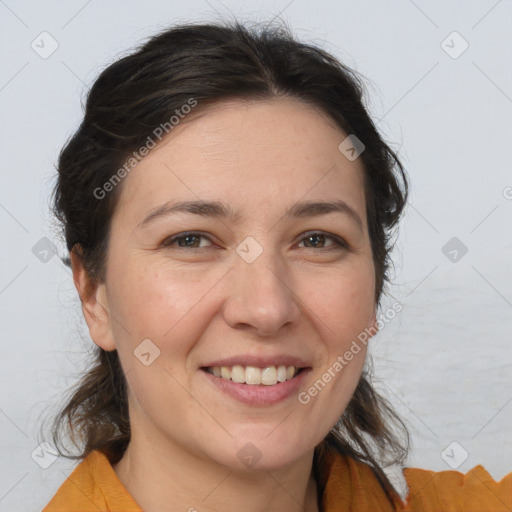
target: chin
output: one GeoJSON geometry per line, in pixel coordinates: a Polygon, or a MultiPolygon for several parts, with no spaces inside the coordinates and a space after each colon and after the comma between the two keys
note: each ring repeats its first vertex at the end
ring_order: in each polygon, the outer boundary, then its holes
{"type": "Polygon", "coordinates": [[[217,453],[214,458],[219,462],[235,471],[271,471],[280,469],[292,464],[313,449],[316,444],[312,442],[310,446],[306,446],[303,439],[295,439],[284,431],[279,436],[275,431],[269,435],[272,429],[265,429],[264,434],[258,433],[254,435],[237,436],[226,445],[222,453],[217,453]]]}

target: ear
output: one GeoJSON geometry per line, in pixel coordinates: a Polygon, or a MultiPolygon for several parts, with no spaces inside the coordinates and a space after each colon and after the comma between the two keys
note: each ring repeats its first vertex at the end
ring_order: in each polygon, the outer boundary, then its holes
{"type": "Polygon", "coordinates": [[[78,245],[75,245],[70,252],[70,256],[74,283],[81,300],[84,317],[88,326],[90,335],[95,344],[106,351],[111,351],[116,349],[111,327],[111,322],[105,284],[93,280],[87,273],[84,266],[81,249],[78,245]]]}

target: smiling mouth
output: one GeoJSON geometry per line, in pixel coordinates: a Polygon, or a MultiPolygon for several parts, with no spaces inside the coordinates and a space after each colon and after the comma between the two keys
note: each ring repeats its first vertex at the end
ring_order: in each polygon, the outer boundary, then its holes
{"type": "Polygon", "coordinates": [[[201,370],[221,379],[241,384],[271,386],[293,379],[303,371],[307,369],[298,367],[281,365],[277,366],[267,366],[263,368],[252,366],[233,365],[235,366],[209,367],[202,367],[201,370]]]}

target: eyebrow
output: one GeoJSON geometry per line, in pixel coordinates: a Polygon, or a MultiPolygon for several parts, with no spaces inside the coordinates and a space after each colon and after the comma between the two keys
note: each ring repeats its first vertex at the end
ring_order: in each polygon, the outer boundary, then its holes
{"type": "MultiPolygon", "coordinates": [[[[178,213],[188,213],[204,217],[219,218],[226,218],[236,222],[240,217],[240,212],[234,210],[230,207],[220,202],[212,201],[195,200],[195,201],[168,202],[150,211],[149,213],[137,227],[141,228],[145,227],[157,219],[178,213]]],[[[329,201],[331,202],[319,201],[304,201],[296,203],[289,208],[284,214],[283,218],[303,218],[330,214],[335,212],[344,214],[354,221],[362,232],[363,228],[363,223],[360,216],[352,207],[342,200],[329,201]]]]}

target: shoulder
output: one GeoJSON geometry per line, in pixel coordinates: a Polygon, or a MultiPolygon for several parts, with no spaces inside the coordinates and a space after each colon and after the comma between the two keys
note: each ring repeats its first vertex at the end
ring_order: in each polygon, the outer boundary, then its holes
{"type": "Polygon", "coordinates": [[[512,508],[512,472],[498,482],[481,466],[477,466],[468,472],[446,471],[437,472],[415,468],[404,468],[403,473],[408,490],[404,501],[388,497],[371,467],[367,464],[333,451],[328,458],[328,475],[323,500],[325,512],[338,511],[343,507],[348,510],[358,511],[389,512],[510,512],[512,508]]]}
{"type": "Polygon", "coordinates": [[[350,510],[356,512],[370,511],[375,512],[392,512],[403,509],[397,494],[395,498],[388,496],[372,468],[368,464],[336,451],[331,451],[326,461],[327,471],[327,479],[322,501],[325,512],[337,512],[341,510],[350,510]]]}
{"type": "Polygon", "coordinates": [[[438,472],[414,468],[405,468],[403,472],[409,489],[405,510],[416,511],[442,510],[448,512],[462,511],[467,512],[473,511],[486,512],[510,511],[512,507],[512,472],[499,481],[495,481],[491,476],[482,466],[478,465],[466,473],[455,471],[442,471],[438,472]]]}
{"type": "Polygon", "coordinates": [[[87,512],[109,511],[142,512],[138,506],[118,479],[107,457],[99,451],[93,451],[77,466],[61,486],[48,505],[44,508],[42,512],[70,512],[74,511],[87,512]]]}

